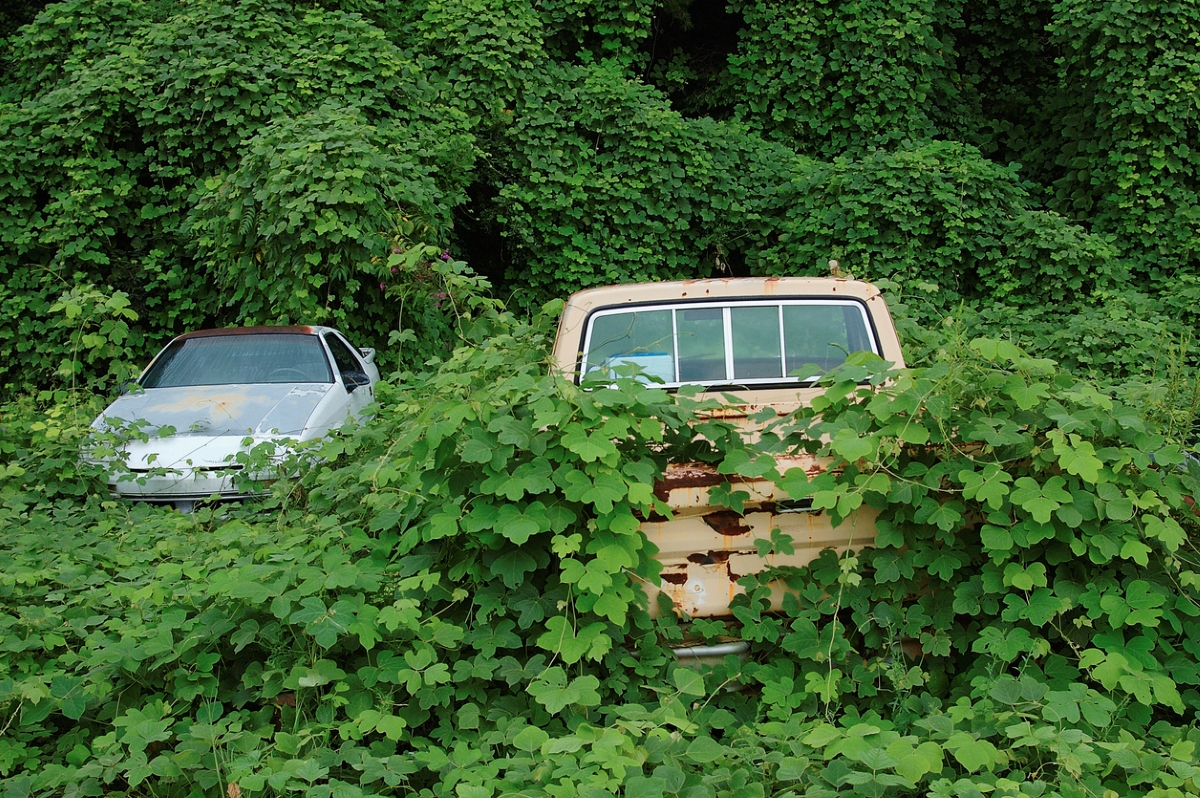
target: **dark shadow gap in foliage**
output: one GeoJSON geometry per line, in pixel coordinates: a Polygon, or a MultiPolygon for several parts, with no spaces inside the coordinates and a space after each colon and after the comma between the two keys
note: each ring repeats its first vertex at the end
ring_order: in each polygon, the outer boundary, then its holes
{"type": "Polygon", "coordinates": [[[505,296],[520,287],[519,282],[507,280],[508,271],[512,265],[512,255],[503,234],[503,226],[497,219],[497,202],[500,192],[493,183],[480,180],[476,180],[466,187],[467,202],[453,209],[455,242],[460,250],[456,256],[467,262],[475,273],[485,278],[495,287],[497,296],[505,296]]]}
{"type": "Polygon", "coordinates": [[[641,56],[644,61],[642,78],[667,94],[674,108],[686,116],[724,118],[730,115],[732,108],[721,100],[718,90],[730,55],[736,51],[744,24],[741,15],[731,10],[725,0],[667,0],[654,17],[651,36],[641,44],[641,56]]]}

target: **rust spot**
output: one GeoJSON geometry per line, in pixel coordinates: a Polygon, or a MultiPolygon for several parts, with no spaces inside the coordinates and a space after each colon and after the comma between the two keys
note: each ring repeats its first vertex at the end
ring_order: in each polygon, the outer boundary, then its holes
{"type": "Polygon", "coordinates": [[[743,523],[743,517],[735,511],[729,510],[721,510],[701,516],[707,525],[715,531],[724,536],[736,536],[748,534],[753,530],[743,523]]]}
{"type": "Polygon", "coordinates": [[[746,574],[741,574],[735,573],[727,561],[726,568],[731,585],[734,584],[746,574]]]}
{"type": "Polygon", "coordinates": [[[711,550],[705,554],[697,553],[692,554],[687,557],[687,561],[700,565],[712,565],[724,563],[728,561],[732,553],[728,551],[719,551],[711,550]]]}
{"type": "Polygon", "coordinates": [[[1200,506],[1193,500],[1191,496],[1186,495],[1183,497],[1185,502],[1196,516],[1200,519],[1200,506]]]}
{"type": "Polygon", "coordinates": [[[713,467],[698,463],[692,463],[683,465],[669,467],[661,480],[656,482],[654,488],[654,495],[664,502],[668,501],[670,491],[675,489],[711,487],[722,484],[727,481],[728,477],[717,473],[713,467]]]}
{"type": "Polygon", "coordinates": [[[665,572],[660,573],[660,580],[665,583],[676,585],[683,585],[687,579],[687,573],[670,573],[663,571],[665,572]]]}
{"type": "Polygon", "coordinates": [[[705,410],[701,413],[704,417],[713,419],[730,420],[743,419],[756,412],[760,406],[751,404],[728,406],[705,410]]]}

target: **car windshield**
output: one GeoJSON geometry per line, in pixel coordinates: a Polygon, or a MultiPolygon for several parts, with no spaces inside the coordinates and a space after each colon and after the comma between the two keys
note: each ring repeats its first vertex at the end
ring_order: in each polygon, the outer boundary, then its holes
{"type": "Polygon", "coordinates": [[[140,384],[145,388],[151,388],[264,383],[332,383],[333,377],[326,356],[318,338],[312,335],[285,333],[256,333],[187,338],[175,341],[159,356],[140,384]]]}

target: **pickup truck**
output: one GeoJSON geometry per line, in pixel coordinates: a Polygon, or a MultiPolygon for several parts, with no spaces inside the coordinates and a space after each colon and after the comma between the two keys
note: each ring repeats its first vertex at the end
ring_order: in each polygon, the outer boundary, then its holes
{"type": "MultiPolygon", "coordinates": [[[[636,364],[644,378],[670,390],[694,384],[726,402],[719,415],[753,436],[752,416],[767,406],[785,414],[810,401],[820,392],[813,379],[794,375],[828,370],[843,362],[849,353],[868,350],[899,366],[904,366],[898,338],[881,292],[866,282],[837,278],[778,277],[715,279],[614,286],[584,290],[571,296],[564,309],[554,350],[555,367],[578,382],[593,372],[608,373],[621,364],[636,364]]],[[[875,513],[866,506],[834,529],[827,514],[782,494],[772,481],[736,480],[731,486],[750,495],[741,513],[711,503],[708,490],[729,480],[708,464],[671,463],[654,491],[673,511],[670,520],[645,520],[641,531],[657,546],[662,567],[659,585],[649,587],[651,612],[657,607],[657,591],[668,593],[678,613],[688,618],[729,616],[731,599],[741,591],[738,579],[771,566],[804,566],[827,547],[840,551],[873,543],[875,513]],[[791,536],[795,554],[759,556],[755,540],[770,540],[772,528],[791,536]]],[[[825,465],[813,455],[803,453],[776,458],[779,472],[801,467],[811,476],[821,472],[825,465]]],[[[782,590],[774,590],[775,602],[781,602],[782,590]]]]}

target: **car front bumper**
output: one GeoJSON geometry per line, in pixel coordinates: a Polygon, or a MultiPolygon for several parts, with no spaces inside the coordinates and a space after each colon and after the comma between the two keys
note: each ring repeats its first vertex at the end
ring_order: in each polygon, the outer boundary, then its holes
{"type": "Polygon", "coordinates": [[[263,494],[269,488],[270,480],[255,477],[235,479],[235,471],[228,467],[216,468],[195,468],[168,471],[164,473],[164,469],[144,470],[132,470],[116,479],[110,478],[109,489],[114,496],[136,501],[171,503],[194,502],[215,497],[222,500],[244,499],[263,494]]]}

